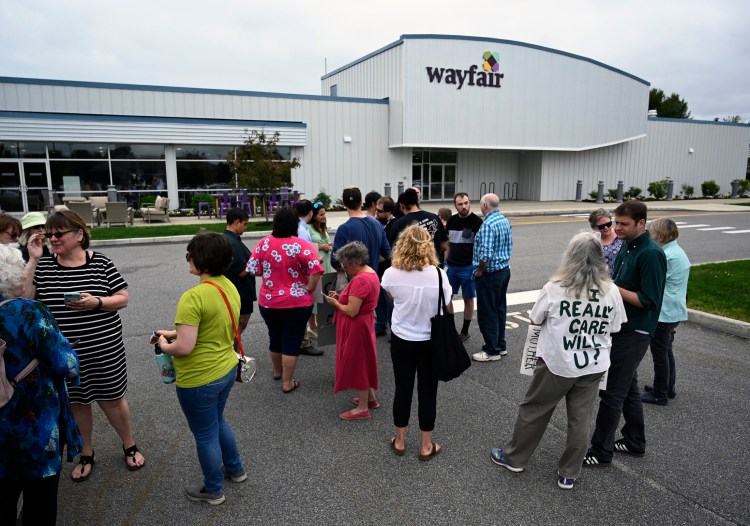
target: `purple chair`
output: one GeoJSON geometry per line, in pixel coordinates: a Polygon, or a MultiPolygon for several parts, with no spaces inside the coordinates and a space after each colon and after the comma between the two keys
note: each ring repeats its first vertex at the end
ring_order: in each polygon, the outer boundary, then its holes
{"type": "Polygon", "coordinates": [[[218,202],[219,206],[218,217],[223,218],[225,211],[226,211],[232,208],[232,205],[228,192],[223,192],[222,200],[218,202]]]}
{"type": "Polygon", "coordinates": [[[268,212],[272,212],[276,209],[280,208],[281,204],[281,202],[278,197],[277,193],[273,193],[269,196],[268,203],[268,212]]]}
{"type": "Polygon", "coordinates": [[[212,211],[211,204],[208,202],[199,202],[198,205],[197,216],[199,220],[201,217],[201,212],[207,209],[207,213],[210,219],[213,216],[212,211]]]}
{"type": "Polygon", "coordinates": [[[237,198],[236,204],[238,208],[243,209],[247,209],[250,216],[254,216],[254,212],[251,200],[246,190],[243,190],[241,194],[237,198]]]}
{"type": "Polygon", "coordinates": [[[280,206],[291,205],[289,197],[290,197],[289,190],[291,189],[284,187],[283,186],[280,190],[279,200],[280,206]]]}

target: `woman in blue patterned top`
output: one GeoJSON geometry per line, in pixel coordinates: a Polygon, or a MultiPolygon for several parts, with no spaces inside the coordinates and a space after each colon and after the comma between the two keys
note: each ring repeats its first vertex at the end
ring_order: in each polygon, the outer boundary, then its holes
{"type": "Polygon", "coordinates": [[[608,269],[610,277],[614,277],[614,265],[616,257],[624,243],[616,235],[611,214],[600,207],[589,215],[589,222],[592,230],[600,233],[603,253],[608,269]]]}
{"type": "Polygon", "coordinates": [[[7,245],[0,245],[0,303],[0,337],[7,345],[3,355],[7,377],[13,378],[36,358],[40,363],[16,385],[13,397],[0,410],[0,524],[16,524],[16,513],[19,496],[23,493],[23,524],[55,525],[57,509],[57,492],[62,463],[62,450],[67,444],[67,458],[70,463],[83,447],[83,442],[71,410],[65,379],[77,386],[79,378],[79,365],[77,356],[67,339],[63,336],[48,308],[40,302],[18,298],[23,289],[24,263],[20,251],[7,245]]]}

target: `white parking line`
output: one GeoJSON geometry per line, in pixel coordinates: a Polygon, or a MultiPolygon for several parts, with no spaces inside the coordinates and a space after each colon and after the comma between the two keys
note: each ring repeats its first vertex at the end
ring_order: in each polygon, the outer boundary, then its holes
{"type": "Polygon", "coordinates": [[[697,224],[693,225],[685,225],[681,226],[682,229],[689,228],[710,227],[709,226],[711,225],[705,224],[697,224]]]}
{"type": "Polygon", "coordinates": [[[708,231],[727,230],[731,230],[735,228],[736,227],[725,226],[723,227],[701,228],[697,230],[704,231],[708,231]]]}
{"type": "Polygon", "coordinates": [[[750,230],[734,230],[732,231],[727,231],[722,233],[732,234],[749,233],[750,233],[750,230]]]}

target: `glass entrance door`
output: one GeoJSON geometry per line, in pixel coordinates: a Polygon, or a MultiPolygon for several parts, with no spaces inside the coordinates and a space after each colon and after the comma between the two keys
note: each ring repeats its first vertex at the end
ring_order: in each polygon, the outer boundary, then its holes
{"type": "Polygon", "coordinates": [[[24,212],[24,203],[22,193],[20,163],[16,161],[0,162],[0,209],[6,212],[24,212]]]}
{"type": "Polygon", "coordinates": [[[452,164],[430,164],[430,173],[428,199],[433,200],[448,200],[452,199],[455,193],[456,175],[456,166],[452,164]]]}
{"type": "Polygon", "coordinates": [[[22,177],[24,194],[25,194],[26,205],[23,211],[45,211],[49,193],[48,188],[47,166],[45,162],[37,162],[22,161],[21,165],[23,170],[22,177]]]}

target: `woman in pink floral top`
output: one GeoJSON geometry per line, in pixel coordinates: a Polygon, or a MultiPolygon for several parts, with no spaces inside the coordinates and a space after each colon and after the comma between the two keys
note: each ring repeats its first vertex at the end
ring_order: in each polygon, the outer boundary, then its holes
{"type": "Polygon", "coordinates": [[[282,379],[282,389],[286,394],[294,391],[301,383],[293,379],[301,344],[313,306],[313,292],[324,270],[317,253],[309,242],[297,237],[298,221],[296,213],[290,208],[282,208],[274,216],[272,234],[260,240],[250,257],[246,269],[248,273],[262,276],[258,302],[260,313],[267,325],[269,337],[269,348],[274,369],[274,380],[282,379]]]}

